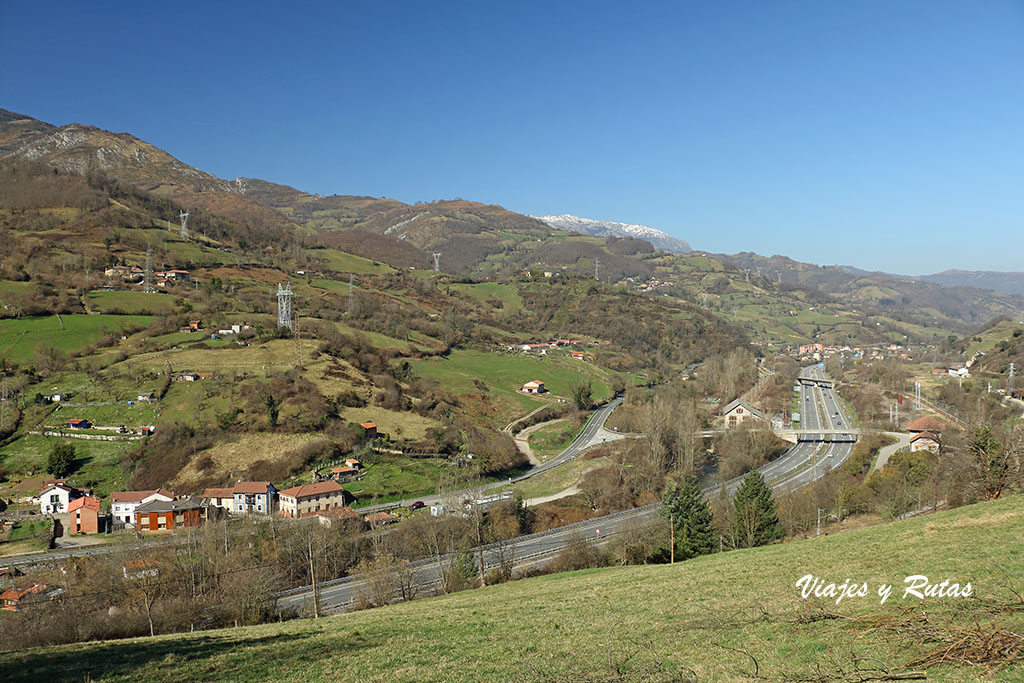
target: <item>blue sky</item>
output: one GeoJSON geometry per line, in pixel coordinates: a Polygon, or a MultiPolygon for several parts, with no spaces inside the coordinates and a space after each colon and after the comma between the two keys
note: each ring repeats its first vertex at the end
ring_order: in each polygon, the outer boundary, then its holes
{"type": "Polygon", "coordinates": [[[685,2],[349,3],[23,3],[1,0],[0,106],[57,124],[80,122],[135,134],[193,165],[226,178],[256,176],[322,194],[363,194],[412,201],[462,197],[532,214],[561,213],[648,224],[710,251],[780,254],[807,261],[917,274],[952,268],[1024,271],[1024,1],[1002,0],[969,3],[944,0],[685,2]]]}

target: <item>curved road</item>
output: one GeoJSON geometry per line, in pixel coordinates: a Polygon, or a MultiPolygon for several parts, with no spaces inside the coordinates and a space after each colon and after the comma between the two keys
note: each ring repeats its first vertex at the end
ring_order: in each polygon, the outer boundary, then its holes
{"type": "MultiPolygon", "coordinates": [[[[661,522],[658,512],[660,502],[563,527],[518,538],[503,544],[482,546],[485,566],[489,569],[511,560],[515,570],[520,571],[549,560],[575,539],[596,539],[600,542],[626,531],[661,522]]],[[[775,490],[791,491],[824,476],[847,459],[852,452],[853,442],[804,441],[797,444],[782,456],[758,469],[775,490]]],[[[834,395],[834,389],[816,385],[804,387],[802,428],[834,430],[850,427],[852,421],[834,395]]],[[[367,582],[356,575],[320,584],[320,603],[322,612],[344,611],[366,597],[367,582]]],[[[595,414],[574,443],[555,459],[519,477],[523,478],[557,466],[573,458],[593,443],[609,414],[622,400],[618,398],[595,414]]],[[[454,560],[454,555],[416,561],[408,566],[420,595],[436,594],[438,590],[442,568],[454,560]]],[[[281,592],[278,603],[281,608],[294,609],[308,608],[312,594],[309,586],[281,592]]],[[[706,496],[716,495],[723,491],[730,496],[739,485],[743,476],[703,489],[706,496]]],[[[824,371],[816,365],[801,370],[802,379],[825,380],[824,371]]],[[[481,547],[471,550],[475,559],[481,547]]]]}

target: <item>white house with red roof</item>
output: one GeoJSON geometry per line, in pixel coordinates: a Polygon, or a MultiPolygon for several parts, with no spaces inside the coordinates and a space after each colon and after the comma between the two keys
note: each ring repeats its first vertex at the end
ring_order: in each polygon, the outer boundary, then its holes
{"type": "Polygon", "coordinates": [[[913,435],[910,439],[910,449],[912,452],[927,451],[934,453],[938,453],[940,446],[940,442],[938,436],[929,432],[920,432],[913,435]]]}
{"type": "Polygon", "coordinates": [[[127,491],[112,492],[110,497],[112,518],[115,523],[134,524],[136,508],[145,503],[156,501],[169,502],[175,499],[175,494],[168,490],[160,488],[149,490],[127,491]]]}
{"type": "Polygon", "coordinates": [[[547,391],[544,385],[544,382],[539,380],[533,380],[526,383],[520,388],[524,393],[535,394],[545,393],[547,391]]]}
{"type": "Polygon", "coordinates": [[[83,493],[77,489],[68,485],[62,481],[55,481],[45,485],[39,495],[40,510],[42,514],[58,514],[67,512],[71,500],[82,497],[83,493]]]}

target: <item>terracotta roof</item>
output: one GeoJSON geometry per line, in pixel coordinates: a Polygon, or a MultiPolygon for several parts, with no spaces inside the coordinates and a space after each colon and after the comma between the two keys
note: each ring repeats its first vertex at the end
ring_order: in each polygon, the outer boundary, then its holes
{"type": "Polygon", "coordinates": [[[62,481],[57,481],[45,484],[41,490],[40,495],[41,495],[51,488],[58,488],[70,492],[76,490],[62,481]]]}
{"type": "Polygon", "coordinates": [[[905,427],[906,431],[919,432],[927,431],[936,432],[940,432],[950,427],[947,423],[930,416],[923,416],[908,423],[905,427]]]}
{"type": "Polygon", "coordinates": [[[45,592],[50,587],[42,583],[36,583],[20,588],[11,588],[6,590],[0,594],[0,602],[7,600],[12,600],[17,601],[30,594],[45,592]]]}
{"type": "Polygon", "coordinates": [[[365,422],[360,425],[365,429],[375,429],[379,426],[378,425],[372,422],[365,422]]]}
{"type": "Polygon", "coordinates": [[[329,479],[318,483],[301,485],[289,488],[279,492],[279,495],[297,499],[317,495],[328,493],[335,493],[343,490],[341,486],[333,479],[329,479]]]}
{"type": "Polygon", "coordinates": [[[233,488],[208,488],[203,492],[203,497],[208,498],[228,498],[233,496],[233,488]]]}
{"type": "Polygon", "coordinates": [[[332,472],[342,474],[355,472],[356,470],[351,467],[347,466],[340,466],[332,468],[332,472]]]}
{"type": "Polygon", "coordinates": [[[138,503],[150,496],[155,494],[159,494],[172,499],[176,496],[174,493],[165,489],[160,488],[152,490],[111,492],[111,503],[138,503]]]}
{"type": "Polygon", "coordinates": [[[321,511],[317,514],[325,517],[344,520],[345,519],[357,519],[362,520],[362,515],[348,506],[321,511]]]}
{"type": "Polygon", "coordinates": [[[70,419],[66,420],[67,425],[68,424],[79,424],[87,421],[88,420],[77,418],[75,419],[70,419]]]}
{"type": "Polygon", "coordinates": [[[261,481],[259,482],[237,482],[234,486],[232,490],[234,494],[262,494],[267,493],[269,487],[271,487],[271,483],[266,481],[261,481]]]}
{"type": "Polygon", "coordinates": [[[161,512],[174,512],[195,509],[201,509],[203,506],[201,499],[194,496],[187,496],[187,497],[171,501],[166,501],[156,500],[145,503],[136,508],[136,513],[161,512]]]}
{"type": "Polygon", "coordinates": [[[71,512],[79,508],[86,507],[98,511],[100,508],[100,502],[98,499],[90,497],[82,497],[72,500],[69,504],[68,511],[71,512]]]}
{"type": "Polygon", "coordinates": [[[387,523],[397,521],[396,517],[386,512],[377,512],[365,516],[365,521],[372,523],[376,522],[387,523]]]}

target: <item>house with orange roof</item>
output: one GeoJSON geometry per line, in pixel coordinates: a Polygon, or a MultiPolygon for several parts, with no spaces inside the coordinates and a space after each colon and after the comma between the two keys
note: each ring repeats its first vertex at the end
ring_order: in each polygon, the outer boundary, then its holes
{"type": "Polygon", "coordinates": [[[236,483],[232,490],[233,500],[231,511],[235,515],[256,514],[271,514],[275,508],[278,493],[272,483],[266,481],[254,482],[240,482],[236,483]]]}
{"type": "Polygon", "coordinates": [[[352,495],[343,489],[335,479],[328,479],[324,481],[292,487],[279,492],[279,511],[281,515],[295,519],[315,515],[321,512],[344,507],[354,499],[352,495]]]}
{"type": "Polygon", "coordinates": [[[100,533],[100,500],[89,496],[84,496],[71,501],[68,507],[69,517],[69,531],[71,535],[100,533]]]}
{"type": "Polygon", "coordinates": [[[23,609],[30,603],[47,601],[63,593],[65,589],[50,586],[44,583],[34,583],[18,588],[10,588],[0,593],[0,608],[7,611],[19,611],[23,609]]]}
{"type": "Polygon", "coordinates": [[[378,425],[370,420],[366,422],[362,422],[360,426],[365,430],[367,438],[374,439],[378,437],[378,425]]]}
{"type": "Polygon", "coordinates": [[[544,382],[540,380],[534,380],[524,384],[521,389],[524,393],[535,394],[545,393],[547,391],[544,385],[544,382]]]}
{"type": "Polygon", "coordinates": [[[230,512],[233,504],[234,496],[232,488],[206,488],[202,496],[208,503],[212,507],[219,508],[230,512]]]}

